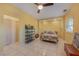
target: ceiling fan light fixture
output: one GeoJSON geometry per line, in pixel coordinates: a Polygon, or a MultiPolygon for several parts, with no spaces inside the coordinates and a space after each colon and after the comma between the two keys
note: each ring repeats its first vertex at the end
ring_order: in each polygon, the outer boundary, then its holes
{"type": "Polygon", "coordinates": [[[43,5],[38,5],[38,9],[41,10],[43,9],[43,5]]]}

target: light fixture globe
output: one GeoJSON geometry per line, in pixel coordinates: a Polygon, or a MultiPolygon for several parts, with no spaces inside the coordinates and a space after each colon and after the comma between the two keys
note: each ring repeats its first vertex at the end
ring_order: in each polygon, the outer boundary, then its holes
{"type": "Polygon", "coordinates": [[[43,9],[43,5],[38,5],[38,8],[39,10],[43,9]]]}

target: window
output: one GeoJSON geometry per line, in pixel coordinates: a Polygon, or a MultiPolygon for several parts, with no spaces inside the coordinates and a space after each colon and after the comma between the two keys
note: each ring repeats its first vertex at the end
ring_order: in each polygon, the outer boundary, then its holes
{"type": "Polygon", "coordinates": [[[66,31],[69,32],[73,32],[73,17],[69,17],[67,20],[66,25],[66,31]]]}

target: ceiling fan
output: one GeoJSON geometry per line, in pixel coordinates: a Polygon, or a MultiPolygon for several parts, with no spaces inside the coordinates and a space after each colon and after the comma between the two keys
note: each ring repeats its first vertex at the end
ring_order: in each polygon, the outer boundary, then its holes
{"type": "Polygon", "coordinates": [[[40,9],[41,10],[45,7],[51,6],[55,4],[53,3],[35,3],[33,4],[37,5],[38,11],[37,9],[37,13],[40,13],[40,9]]]}

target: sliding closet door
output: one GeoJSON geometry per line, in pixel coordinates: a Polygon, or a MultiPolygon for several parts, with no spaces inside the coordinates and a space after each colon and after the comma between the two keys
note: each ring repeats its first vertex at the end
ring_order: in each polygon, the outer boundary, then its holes
{"type": "Polygon", "coordinates": [[[4,30],[5,34],[4,37],[5,35],[4,44],[5,45],[9,45],[14,43],[15,41],[15,32],[16,34],[15,29],[15,22],[9,19],[4,19],[4,24],[5,32],[4,30]]]}

